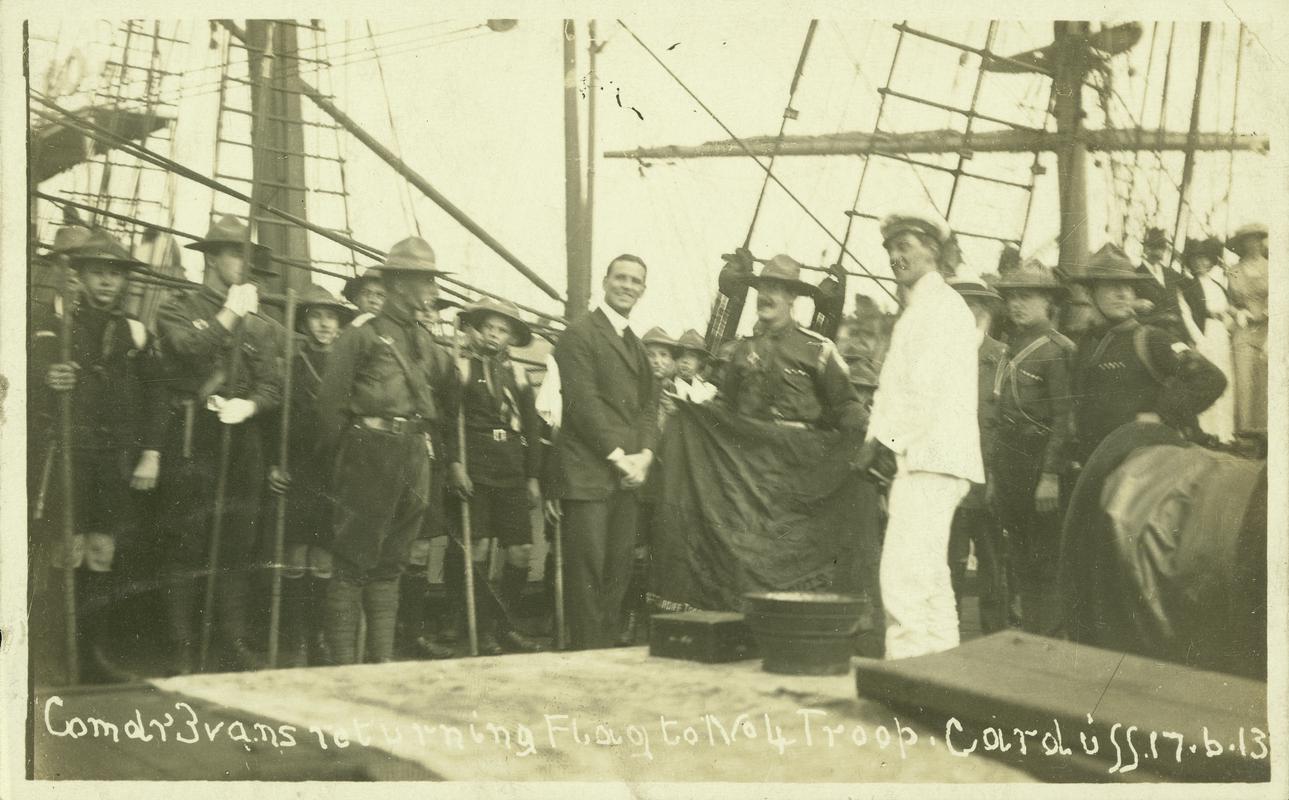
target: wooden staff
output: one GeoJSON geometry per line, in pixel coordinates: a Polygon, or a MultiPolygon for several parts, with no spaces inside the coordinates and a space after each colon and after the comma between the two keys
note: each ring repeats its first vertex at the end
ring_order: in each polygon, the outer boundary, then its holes
{"type": "MultiPolygon", "coordinates": [[[[478,636],[474,589],[473,553],[471,539],[470,498],[463,495],[461,499],[462,542],[464,554],[464,568],[468,637],[471,656],[478,656],[478,636]]],[[[465,420],[464,413],[464,388],[458,406],[456,424],[459,452],[458,457],[464,471],[468,472],[465,420]]],[[[458,316],[454,318],[453,341],[453,363],[457,366],[460,362],[460,320],[458,316]]]]}
{"type": "Polygon", "coordinates": [[[564,590],[564,560],[562,542],[562,519],[557,516],[552,520],[553,528],[554,564],[555,614],[557,645],[559,650],[564,650],[567,644],[566,639],[564,590]]]}
{"type": "MultiPolygon", "coordinates": [[[[222,425],[216,488],[213,511],[199,653],[199,670],[204,672],[207,664],[215,610],[215,596],[219,563],[219,556],[227,497],[232,445],[233,425],[222,425]]],[[[251,272],[254,253],[252,234],[260,209],[260,174],[263,156],[252,135],[252,181],[248,207],[246,235],[242,245],[243,284],[251,272]]],[[[231,395],[236,392],[241,370],[241,351],[245,334],[244,319],[237,318],[232,333],[233,339],[224,386],[231,395]]],[[[263,76],[265,61],[272,56],[267,53],[260,63],[260,69],[251,93],[252,111],[252,130],[262,130],[264,125],[265,83],[263,76]]],[[[272,35],[272,22],[269,26],[270,40],[272,35]]]]}
{"type": "Polygon", "coordinates": [[[52,440],[46,450],[45,458],[43,460],[33,514],[33,520],[43,520],[49,485],[52,478],[53,465],[58,449],[56,440],[52,440]]]}
{"type": "MultiPolygon", "coordinates": [[[[277,497],[271,596],[268,653],[268,668],[275,668],[277,663],[281,609],[282,574],[284,567],[287,494],[283,493],[277,497]]],[[[286,331],[285,340],[283,398],[279,436],[279,469],[285,474],[289,474],[289,433],[295,347],[294,333],[297,306],[296,289],[288,288],[286,294],[285,327],[286,331]]]]}
{"type": "MultiPolygon", "coordinates": [[[[72,423],[73,413],[71,390],[59,394],[61,456],[60,460],[64,510],[62,519],[64,616],[68,682],[71,686],[79,683],[79,656],[78,652],[75,566],[73,562],[75,525],[75,507],[72,423]]],[[[63,279],[60,354],[61,363],[70,364],[72,360],[73,317],[75,300],[70,267],[65,267],[63,279]]]]}

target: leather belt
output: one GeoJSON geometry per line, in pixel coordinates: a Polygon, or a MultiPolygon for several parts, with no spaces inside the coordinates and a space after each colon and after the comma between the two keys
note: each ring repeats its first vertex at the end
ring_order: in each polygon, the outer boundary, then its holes
{"type": "Polygon", "coordinates": [[[428,422],[421,418],[410,418],[396,417],[392,418],[372,417],[360,417],[355,420],[363,427],[373,430],[399,435],[419,434],[428,430],[428,422]]]}

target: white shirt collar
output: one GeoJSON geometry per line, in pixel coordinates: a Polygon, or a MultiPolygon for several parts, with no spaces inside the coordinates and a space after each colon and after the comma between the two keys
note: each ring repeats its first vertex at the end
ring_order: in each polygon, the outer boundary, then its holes
{"type": "Polygon", "coordinates": [[[611,325],[619,336],[623,336],[626,329],[630,328],[630,322],[628,318],[620,314],[605,302],[601,302],[598,307],[605,315],[611,325]]]}

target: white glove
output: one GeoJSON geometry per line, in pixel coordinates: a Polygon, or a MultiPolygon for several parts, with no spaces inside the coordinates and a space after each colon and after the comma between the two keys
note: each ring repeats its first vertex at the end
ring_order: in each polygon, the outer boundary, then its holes
{"type": "Polygon", "coordinates": [[[250,400],[239,398],[233,398],[225,401],[219,410],[219,421],[224,424],[233,425],[242,423],[256,413],[256,403],[250,400]]]}
{"type": "Polygon", "coordinates": [[[258,311],[258,293],[256,285],[251,283],[247,283],[230,287],[224,305],[230,311],[239,318],[249,313],[254,313],[258,311]]]}

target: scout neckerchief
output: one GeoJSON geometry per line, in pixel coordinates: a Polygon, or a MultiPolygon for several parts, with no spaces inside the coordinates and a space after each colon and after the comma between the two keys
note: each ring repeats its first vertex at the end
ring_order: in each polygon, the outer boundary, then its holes
{"type": "Polygon", "coordinates": [[[507,420],[511,430],[517,432],[522,431],[522,421],[520,417],[517,396],[521,384],[522,367],[512,362],[510,371],[502,370],[501,353],[494,357],[488,357],[480,353],[468,352],[462,354],[458,359],[458,371],[465,386],[470,380],[472,363],[478,362],[490,395],[496,404],[500,419],[507,420]],[[509,381],[506,376],[506,372],[511,372],[509,381]]]}

